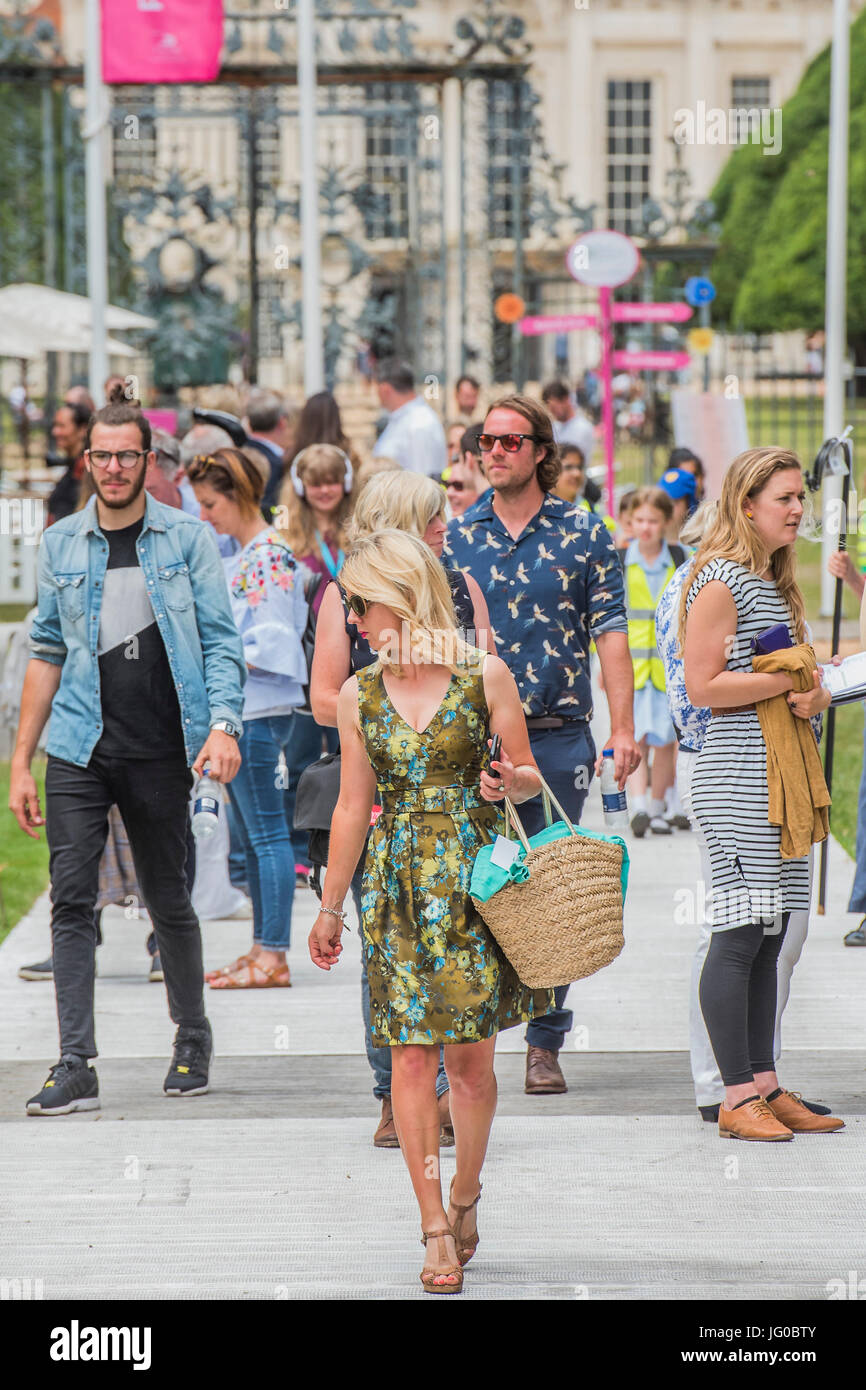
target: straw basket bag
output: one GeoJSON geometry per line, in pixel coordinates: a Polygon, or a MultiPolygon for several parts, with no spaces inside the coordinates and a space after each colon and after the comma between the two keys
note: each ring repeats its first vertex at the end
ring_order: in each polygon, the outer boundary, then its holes
{"type": "Polygon", "coordinates": [[[628,872],[628,852],[622,838],[602,835],[573,826],[543,779],[542,794],[547,828],[528,840],[513,804],[506,798],[505,836],[480,850],[475,862],[470,890],[475,906],[524,985],[533,988],[549,988],[583,979],[611,963],[623,949],[623,908],[628,872]],[[515,828],[519,844],[509,837],[509,823],[515,828]],[[561,818],[553,823],[551,801],[561,818]]]}

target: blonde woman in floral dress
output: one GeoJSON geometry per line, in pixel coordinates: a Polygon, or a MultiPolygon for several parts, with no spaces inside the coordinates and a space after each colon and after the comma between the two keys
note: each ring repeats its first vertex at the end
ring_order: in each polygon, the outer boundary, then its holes
{"type": "Polygon", "coordinates": [[[481,1191],[481,1171],[497,1100],[493,1063],[496,1033],[550,1011],[551,992],[523,987],[478,915],[468,892],[476,852],[503,829],[499,803],[506,793],[517,803],[537,794],[540,785],[515,682],[502,659],[466,645],[459,637],[447,579],[428,547],[411,535],[386,529],[358,542],[339,577],[349,605],[379,659],[344,683],[337,703],[342,758],[341,793],[331,826],[331,852],[321,910],[308,940],[313,961],[327,971],[340,962],[344,899],[364,844],[374,799],[383,806],[366,857],[362,906],[363,941],[371,992],[371,1031],[374,1045],[392,1047],[392,1099],[397,1132],[418,1203],[427,1255],[421,1279],[426,1292],[452,1294],[462,1290],[463,1268],[477,1248],[476,1204],[481,1191]],[[438,1166],[439,1120],[435,1084],[440,1044],[444,1045],[456,1146],[456,1169],[445,1213],[438,1166]],[[499,733],[504,749],[493,767],[499,779],[487,773],[488,738],[499,733]]]}

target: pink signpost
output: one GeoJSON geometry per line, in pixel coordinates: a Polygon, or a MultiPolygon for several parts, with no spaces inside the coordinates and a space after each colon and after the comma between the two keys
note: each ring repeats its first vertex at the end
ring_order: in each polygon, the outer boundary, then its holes
{"type": "Polygon", "coordinates": [[[608,230],[586,232],[572,244],[566,256],[568,271],[577,282],[599,289],[599,314],[537,315],[523,317],[518,326],[525,336],[566,332],[579,329],[597,329],[601,338],[602,422],[605,453],[607,502],[609,514],[614,515],[614,422],[612,380],[613,370],[679,370],[690,365],[690,355],[683,351],[613,351],[613,327],[614,323],[686,322],[694,312],[688,304],[676,302],[645,303],[641,302],[612,304],[611,290],[633,278],[639,264],[639,252],[634,243],[623,234],[608,230]]]}

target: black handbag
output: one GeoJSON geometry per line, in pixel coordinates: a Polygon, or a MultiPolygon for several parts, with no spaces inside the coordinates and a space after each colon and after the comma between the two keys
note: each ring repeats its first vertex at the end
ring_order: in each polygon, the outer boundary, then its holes
{"type": "Polygon", "coordinates": [[[341,755],[337,752],[324,755],[303,770],[297,784],[294,814],[294,828],[309,832],[309,846],[308,853],[311,865],[310,884],[321,901],[322,894],[321,872],[328,862],[330,827],[340,791],[341,755]]]}
{"type": "Polygon", "coordinates": [[[313,608],[314,601],[326,579],[325,575],[318,573],[309,573],[304,582],[304,595],[308,605],[308,613],[305,628],[301,636],[301,642],[307,673],[307,681],[303,686],[304,704],[300,707],[301,711],[308,714],[312,713],[310,698],[310,684],[315,645],[317,618],[313,608]]]}

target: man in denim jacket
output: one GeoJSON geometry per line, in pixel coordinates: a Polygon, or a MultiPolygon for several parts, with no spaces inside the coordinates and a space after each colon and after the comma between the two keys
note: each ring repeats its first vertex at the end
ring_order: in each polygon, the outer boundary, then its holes
{"type": "Polygon", "coordinates": [[[61,1053],[41,1092],[27,1103],[28,1114],[54,1115],[99,1108],[98,1082],[88,1060],[98,1055],[94,1036],[95,902],[109,807],[116,803],[126,826],[144,899],[153,921],[164,970],[170,1016],[177,1026],[173,1058],[163,1088],[168,1095],[195,1095],[207,1091],[212,1046],[210,1025],[204,1013],[201,935],[184,876],[189,788],[206,763],[214,782],[230,782],[238,769],[245,662],[216,545],[202,523],[153,499],[143,490],[147,467],[153,460],[150,425],[136,405],[120,398],[103,408],[89,422],[85,459],[96,493],[86,507],[52,526],[44,533],[39,554],[38,611],[31,632],[31,656],[23,687],[18,738],[12,762],[10,805],[22,829],[36,839],[44,822],[50,851],[53,954],[61,1053]],[[45,821],[29,765],[48,716],[45,821]]]}

